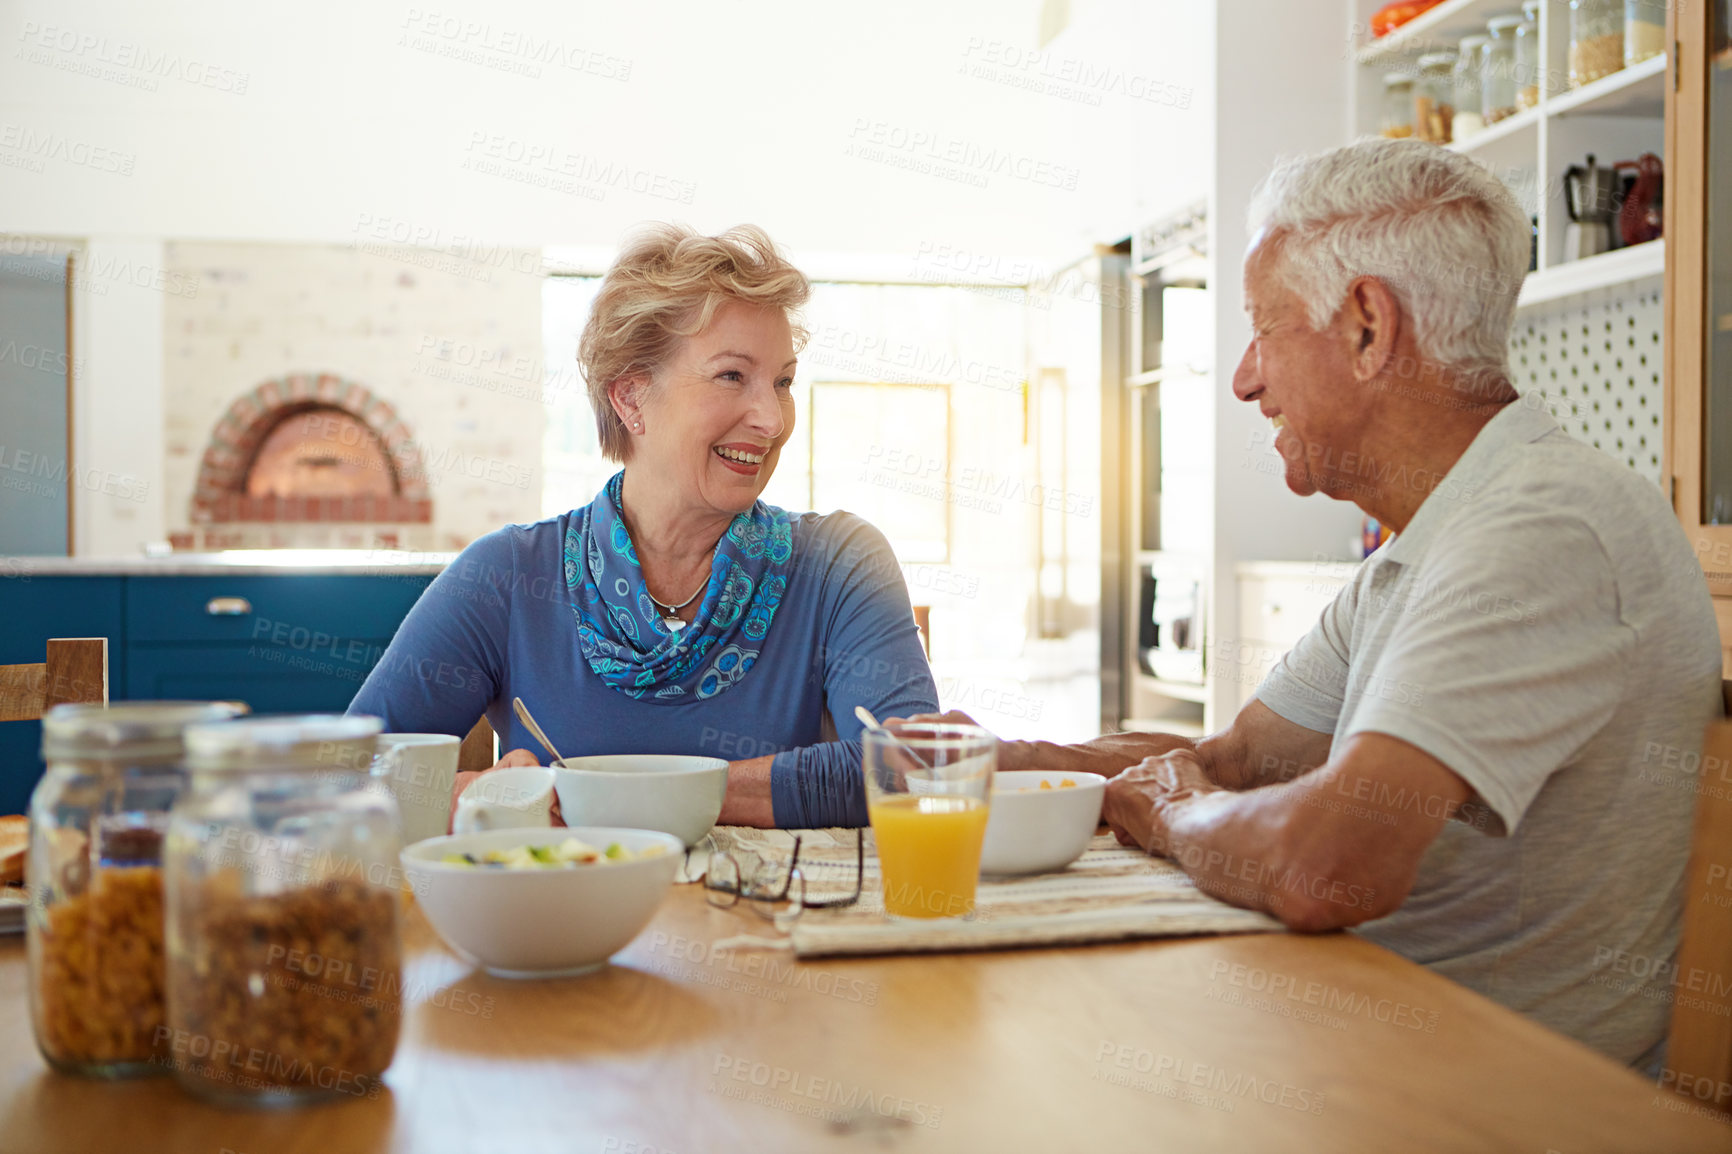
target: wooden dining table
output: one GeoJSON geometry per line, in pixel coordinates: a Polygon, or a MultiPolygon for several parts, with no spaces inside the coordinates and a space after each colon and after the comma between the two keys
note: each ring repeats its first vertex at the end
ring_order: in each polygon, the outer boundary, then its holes
{"type": "Polygon", "coordinates": [[[267,1111],[215,1107],[188,1096],[166,1077],[107,1083],[48,1070],[31,1040],[23,939],[0,943],[0,1152],[24,1154],[338,1154],[389,1150],[406,1154],[694,1154],[713,1151],[1533,1151],[1732,1151],[1732,1126],[1601,1055],[1354,935],[1255,934],[987,953],[797,960],[785,952],[715,948],[722,939],[775,932],[753,912],[712,908],[697,885],[671,891],[649,927],[606,968],[584,977],[537,981],[495,979],[447,950],[416,909],[406,919],[406,1008],[399,1048],[379,1096],[267,1111]]]}

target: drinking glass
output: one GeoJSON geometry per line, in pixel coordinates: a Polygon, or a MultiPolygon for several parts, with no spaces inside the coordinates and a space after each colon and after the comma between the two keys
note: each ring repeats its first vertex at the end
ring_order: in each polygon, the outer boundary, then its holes
{"type": "Polygon", "coordinates": [[[996,741],[988,731],[975,726],[944,724],[911,724],[897,730],[867,729],[863,734],[863,763],[869,814],[881,867],[886,913],[894,917],[929,920],[969,917],[973,912],[992,780],[996,765],[996,741]]]}

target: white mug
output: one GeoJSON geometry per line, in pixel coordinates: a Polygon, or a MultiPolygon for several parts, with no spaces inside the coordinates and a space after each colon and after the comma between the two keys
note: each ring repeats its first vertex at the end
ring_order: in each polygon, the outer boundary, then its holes
{"type": "Polygon", "coordinates": [[[554,770],[543,767],[509,767],[487,771],[469,784],[458,798],[452,826],[453,833],[462,834],[488,830],[531,827],[542,828],[551,826],[551,808],[554,792],[554,770]]]}
{"type": "Polygon", "coordinates": [[[450,810],[450,798],[455,782],[461,739],[453,735],[416,733],[380,734],[378,741],[379,760],[375,769],[398,804],[402,822],[402,839],[405,846],[445,832],[450,810]]]}

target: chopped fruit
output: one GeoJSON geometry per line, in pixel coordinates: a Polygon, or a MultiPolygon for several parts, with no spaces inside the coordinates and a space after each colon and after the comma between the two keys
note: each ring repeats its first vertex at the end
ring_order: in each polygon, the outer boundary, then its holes
{"type": "MultiPolygon", "coordinates": [[[[1062,779],[1057,788],[1075,788],[1077,783],[1073,780],[1069,779],[1062,779]]],[[[1054,788],[1053,784],[1049,781],[1043,779],[1039,784],[1039,788],[1043,790],[1049,790],[1054,788]]]]}
{"type": "Polygon", "coordinates": [[[1284,414],[1278,414],[1270,418],[1272,426],[1278,431],[1287,427],[1288,423],[1287,419],[1284,414]]]}
{"type": "Polygon", "coordinates": [[[466,853],[445,854],[440,860],[447,864],[519,870],[532,869],[565,868],[607,861],[623,863],[662,855],[664,848],[658,845],[651,845],[635,853],[619,843],[610,843],[605,852],[574,837],[568,837],[556,846],[535,845],[488,851],[479,857],[466,853]]]}

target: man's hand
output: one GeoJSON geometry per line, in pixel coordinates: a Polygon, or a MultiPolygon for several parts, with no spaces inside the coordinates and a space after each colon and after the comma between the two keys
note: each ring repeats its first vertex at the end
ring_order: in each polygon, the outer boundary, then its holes
{"type": "Polygon", "coordinates": [[[1197,755],[1185,750],[1176,750],[1161,756],[1148,758],[1108,781],[1101,815],[1121,844],[1137,846],[1152,854],[1164,854],[1169,844],[1169,818],[1176,807],[1193,797],[1220,791],[1208,778],[1197,755]]]}

